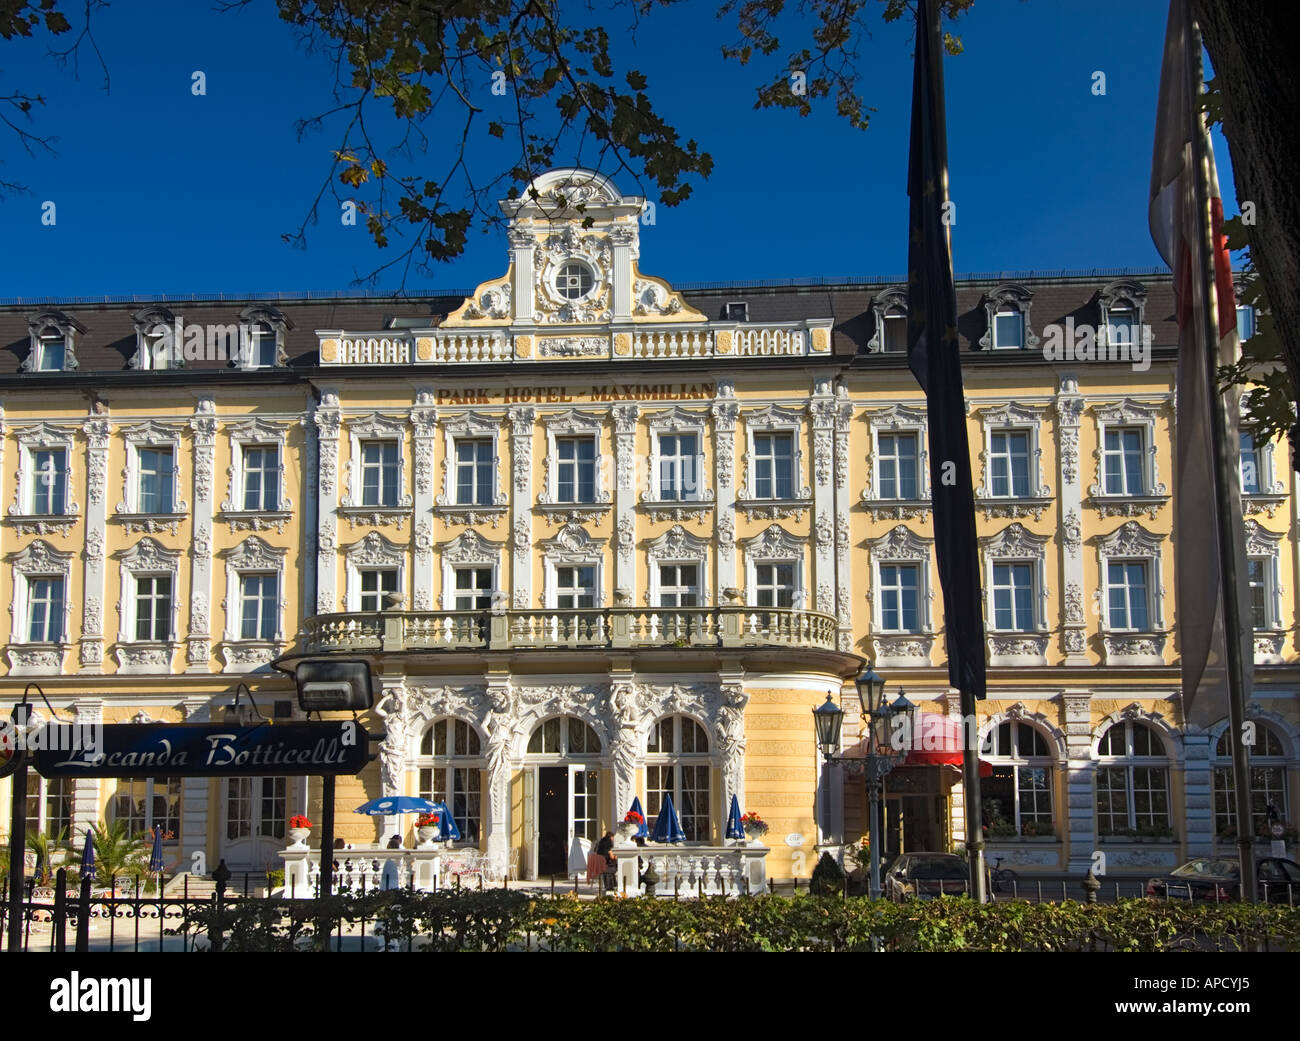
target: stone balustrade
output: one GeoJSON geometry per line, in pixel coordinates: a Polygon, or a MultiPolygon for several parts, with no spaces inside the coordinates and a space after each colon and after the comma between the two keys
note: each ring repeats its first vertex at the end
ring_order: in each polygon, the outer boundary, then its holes
{"type": "Polygon", "coordinates": [[[697,846],[648,844],[643,847],[619,844],[615,847],[617,892],[625,896],[647,895],[647,886],[639,880],[644,870],[652,866],[657,877],[654,895],[659,897],[690,896],[735,896],[758,895],[767,892],[766,857],[770,849],[760,845],[697,846]]]}

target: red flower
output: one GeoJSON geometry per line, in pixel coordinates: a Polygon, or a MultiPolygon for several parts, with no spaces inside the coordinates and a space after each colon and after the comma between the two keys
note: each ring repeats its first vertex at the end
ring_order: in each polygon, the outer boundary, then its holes
{"type": "Polygon", "coordinates": [[[305,828],[310,829],[314,826],[305,815],[298,814],[292,816],[289,821],[289,827],[294,829],[301,828],[305,828]]]}

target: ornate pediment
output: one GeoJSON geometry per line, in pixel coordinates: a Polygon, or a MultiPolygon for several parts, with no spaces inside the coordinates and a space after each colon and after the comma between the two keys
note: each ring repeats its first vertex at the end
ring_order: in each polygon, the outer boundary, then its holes
{"type": "Polygon", "coordinates": [[[226,551],[224,555],[229,566],[235,569],[256,570],[254,569],[277,570],[281,567],[288,552],[287,548],[273,547],[256,535],[251,535],[237,546],[226,551]]]}
{"type": "Polygon", "coordinates": [[[129,571],[174,571],[177,567],[182,554],[181,550],[168,550],[153,538],[144,537],[128,550],[118,553],[117,557],[129,571]]]}
{"type": "Polygon", "coordinates": [[[375,411],[365,416],[348,419],[346,423],[350,433],[359,438],[395,438],[400,440],[404,435],[407,425],[407,416],[388,414],[375,411]]]}
{"type": "Polygon", "coordinates": [[[1247,519],[1244,523],[1246,546],[1247,554],[1253,556],[1274,556],[1285,535],[1269,531],[1252,519],[1247,519]]]}
{"type": "Polygon", "coordinates": [[[675,524],[670,530],[659,536],[646,542],[648,556],[653,560],[695,560],[704,559],[709,547],[708,539],[698,537],[688,532],[679,524],[675,524]]]}
{"type": "Polygon", "coordinates": [[[559,435],[577,433],[598,433],[603,429],[604,417],[597,413],[582,412],[571,408],[567,412],[543,416],[542,423],[551,433],[559,435]]]}
{"type": "Polygon", "coordinates": [[[1148,423],[1153,424],[1164,406],[1160,403],[1147,404],[1126,398],[1118,402],[1095,405],[1093,409],[1095,416],[1100,422],[1108,424],[1133,424],[1148,423]]]}
{"type": "Polygon", "coordinates": [[[55,549],[42,539],[36,539],[21,550],[11,555],[10,558],[16,571],[28,575],[65,573],[73,556],[73,552],[62,552],[55,549]]]}
{"type": "Polygon", "coordinates": [[[474,530],[467,530],[443,545],[442,555],[444,561],[454,564],[472,564],[495,565],[505,542],[487,539],[474,530]]]}
{"type": "Polygon", "coordinates": [[[903,404],[896,404],[889,407],[869,412],[868,417],[871,426],[877,430],[898,429],[927,428],[927,411],[922,407],[914,407],[903,404]]]}
{"type": "Polygon", "coordinates": [[[792,409],[777,405],[769,405],[742,413],[746,426],[751,430],[763,430],[799,428],[805,414],[804,410],[792,409]]]}
{"type": "Polygon", "coordinates": [[[873,557],[879,560],[895,560],[912,561],[928,559],[934,540],[924,538],[905,526],[898,525],[885,535],[869,542],[873,557]]]}
{"type": "Polygon", "coordinates": [[[806,543],[806,539],[790,534],[779,524],[772,524],[758,535],[740,542],[751,559],[802,559],[806,543]]]}
{"type": "Polygon", "coordinates": [[[1129,556],[1148,557],[1159,555],[1163,541],[1163,537],[1148,531],[1137,521],[1129,521],[1109,535],[1097,537],[1097,545],[1106,556],[1115,557],[1129,556]]]}
{"type": "Polygon", "coordinates": [[[604,548],[608,540],[592,538],[581,524],[571,521],[564,525],[556,537],[538,542],[547,558],[559,560],[563,562],[568,559],[585,561],[602,556],[604,548]]]}
{"type": "Polygon", "coordinates": [[[1046,411],[1046,406],[1035,407],[1027,406],[1014,402],[1007,402],[999,405],[982,407],[975,410],[985,427],[1036,427],[1041,421],[1046,411]]]}
{"type": "Polygon", "coordinates": [[[350,565],[354,567],[373,567],[380,566],[397,567],[403,564],[405,559],[405,548],[393,543],[377,532],[372,531],[363,538],[345,549],[344,553],[350,565]]]}
{"type": "Polygon", "coordinates": [[[1013,523],[994,536],[983,536],[980,541],[989,555],[998,558],[1022,558],[1039,559],[1043,554],[1046,546],[1050,540],[1050,536],[1034,534],[1028,531],[1019,523],[1013,523]]]}
{"type": "Polygon", "coordinates": [[[456,437],[491,437],[498,433],[500,428],[500,418],[484,415],[474,411],[463,414],[445,417],[441,424],[444,431],[456,437]]]}

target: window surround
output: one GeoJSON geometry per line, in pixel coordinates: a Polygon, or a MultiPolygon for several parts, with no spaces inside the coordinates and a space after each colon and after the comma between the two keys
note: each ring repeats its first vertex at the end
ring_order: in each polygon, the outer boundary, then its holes
{"type": "MultiPolygon", "coordinates": [[[[1280,775],[1280,784],[1270,785],[1279,789],[1282,804],[1277,807],[1282,820],[1291,821],[1287,778],[1295,760],[1294,743],[1290,738],[1291,724],[1274,714],[1247,709],[1247,720],[1256,725],[1256,744],[1249,751],[1249,761],[1253,781],[1257,769],[1273,771],[1280,775]],[[1281,756],[1264,754],[1265,734],[1271,735],[1281,751],[1281,756]],[[1259,755],[1254,751],[1261,748],[1259,755]]],[[[1220,816],[1235,821],[1235,806],[1233,798],[1225,800],[1226,813],[1219,814],[1219,799],[1222,792],[1219,786],[1220,770],[1225,771],[1231,786],[1231,755],[1220,755],[1218,747],[1229,728],[1229,722],[1225,720],[1211,729],[1210,756],[1216,841],[1226,846],[1234,840],[1222,838],[1220,816]]],[[[1252,784],[1252,797],[1258,789],[1252,784]]]]}
{"type": "Polygon", "coordinates": [[[885,353],[885,321],[890,312],[900,308],[907,314],[908,308],[908,296],[906,286],[892,286],[881,291],[874,298],[871,305],[874,318],[874,328],[873,333],[866,346],[867,353],[885,353]]]}
{"type": "MultiPolygon", "coordinates": [[[[1126,768],[1126,789],[1129,799],[1128,827],[1132,827],[1137,823],[1133,801],[1134,788],[1132,769],[1137,768],[1163,769],[1166,804],[1166,824],[1169,829],[1168,841],[1173,842],[1172,794],[1172,767],[1176,761],[1178,745],[1177,735],[1170,731],[1159,714],[1147,713],[1135,702],[1120,711],[1112,714],[1101,721],[1095,729],[1092,747],[1092,757],[1098,768],[1113,767],[1126,768]],[[1162,754],[1149,756],[1129,754],[1128,750],[1133,747],[1132,728],[1134,724],[1147,727],[1161,744],[1162,754]],[[1099,751],[1102,741],[1115,726],[1125,730],[1125,755],[1102,755],[1099,751]]],[[[1124,841],[1124,836],[1102,835],[1099,809],[1100,789],[1096,788],[1094,794],[1094,806],[1097,834],[1103,842],[1124,841]]]]}
{"type": "MultiPolygon", "coordinates": [[[[1064,736],[1046,715],[1040,712],[1032,712],[1020,701],[1004,712],[994,716],[980,728],[980,758],[998,766],[1015,768],[1012,821],[1016,825],[1017,835],[1023,834],[1025,821],[1020,804],[1020,769],[1045,769],[1048,773],[1048,791],[1053,833],[1050,837],[1059,840],[1061,819],[1056,787],[1057,772],[1067,761],[1067,751],[1064,736]],[[1026,754],[1021,745],[1018,728],[1023,725],[1033,731],[1045,744],[1048,755],[1026,754]],[[994,750],[992,746],[998,730],[1009,723],[1015,750],[994,750]]],[[[1000,840],[991,836],[989,841],[996,843],[1000,840]]]]}
{"type": "Polygon", "coordinates": [[[639,504],[651,521],[694,519],[706,520],[713,514],[716,493],[710,484],[706,467],[706,444],[707,412],[686,409],[679,406],[671,409],[646,415],[650,441],[649,471],[646,476],[646,490],[640,494],[639,504]],[[663,500],[660,485],[660,438],[666,435],[694,435],[697,439],[696,463],[698,486],[696,495],[693,499],[663,500]]]}
{"type": "MultiPolygon", "coordinates": [[[[649,580],[645,596],[646,605],[654,608],[659,605],[660,587],[659,564],[697,566],[699,610],[714,602],[709,581],[708,561],[709,539],[698,537],[685,530],[680,524],[675,524],[670,530],[655,538],[645,542],[648,566],[649,580]]],[[[687,608],[667,610],[693,610],[687,608]]]]}
{"type": "Polygon", "coordinates": [[[931,508],[927,439],[928,422],[925,408],[901,404],[867,413],[871,435],[867,485],[861,494],[861,500],[874,520],[888,519],[899,520],[925,517],[931,508]],[[908,500],[883,498],[880,493],[880,434],[901,434],[916,435],[918,450],[917,473],[917,498],[908,500]]]}
{"type": "Polygon", "coordinates": [[[60,310],[46,310],[30,316],[27,321],[30,343],[29,353],[22,363],[21,370],[30,373],[46,373],[56,371],[75,371],[79,368],[75,347],[77,335],[88,330],[79,322],[60,310]],[[43,346],[41,338],[52,332],[62,336],[64,343],[64,358],[61,370],[53,370],[41,368],[43,346]]]}
{"type": "Polygon", "coordinates": [[[237,546],[225,551],[226,579],[226,595],[222,602],[225,618],[225,632],[220,649],[226,672],[249,671],[266,665],[277,653],[283,640],[285,611],[288,591],[285,582],[285,564],[288,548],[273,547],[257,535],[249,535],[237,546]],[[241,577],[246,573],[274,573],[277,577],[279,595],[275,634],[271,641],[242,638],[241,577]]]}
{"type": "Polygon", "coordinates": [[[1033,292],[1022,285],[1014,283],[1003,283],[985,294],[983,302],[986,314],[987,323],[985,332],[979,341],[979,348],[986,350],[1031,350],[1039,345],[1039,337],[1033,332],[1030,319],[1033,292]],[[1016,311],[1021,315],[1023,343],[1018,348],[1003,347],[996,344],[996,318],[999,312],[1016,311]]]}
{"type": "Polygon", "coordinates": [[[226,431],[230,439],[231,463],[226,469],[229,485],[226,497],[220,504],[219,519],[229,523],[233,530],[263,531],[273,527],[280,533],[293,516],[293,504],[287,493],[285,458],[289,424],[272,422],[256,418],[226,426],[226,431]],[[276,448],[278,456],[279,483],[277,493],[279,506],[274,510],[244,510],[244,456],[247,449],[276,448]]]}
{"type": "Polygon", "coordinates": [[[175,340],[177,317],[169,308],[153,305],[136,312],[132,316],[136,334],[136,350],[129,363],[130,367],[140,371],[174,369],[184,367],[183,342],[167,344],[168,339],[175,340]],[[170,364],[158,365],[156,353],[160,346],[160,341],[174,351],[175,357],[167,360],[170,364]],[[169,332],[166,337],[157,329],[161,326],[169,332]]]}
{"type": "MultiPolygon", "coordinates": [[[[807,537],[791,535],[780,524],[772,523],[758,535],[746,539],[738,540],[744,551],[747,596],[746,603],[750,608],[756,608],[757,564],[792,564],[794,571],[793,610],[798,611],[806,610],[807,600],[806,577],[807,537]]],[[[777,609],[760,608],[765,611],[777,609]]]]}
{"type": "Polygon", "coordinates": [[[391,569],[397,571],[397,594],[405,604],[406,577],[406,551],[404,547],[393,543],[378,532],[372,530],[363,538],[343,549],[346,573],[345,586],[345,598],[346,610],[350,612],[361,612],[362,570],[377,569],[391,569]]]}
{"type": "Polygon", "coordinates": [[[15,429],[15,439],[18,443],[20,457],[14,501],[8,508],[8,522],[21,534],[34,534],[43,535],[55,533],[65,536],[71,533],[77,522],[80,508],[72,497],[74,486],[73,465],[76,458],[74,430],[44,423],[15,429]],[[35,489],[40,478],[35,469],[35,453],[48,450],[63,450],[65,463],[63,512],[59,514],[38,514],[33,510],[35,489]]]}
{"type": "Polygon", "coordinates": [[[571,521],[566,523],[557,536],[537,543],[543,554],[543,605],[550,610],[556,610],[558,591],[556,568],[566,566],[590,566],[595,568],[595,610],[605,606],[604,554],[608,540],[591,538],[579,522],[571,521]]]}
{"type": "Polygon", "coordinates": [[[980,482],[975,494],[986,519],[993,517],[1015,518],[1033,516],[1036,521],[1053,505],[1051,489],[1043,480],[1041,431],[1043,419],[1047,411],[1047,406],[1032,407],[1010,402],[977,409],[983,433],[983,447],[980,453],[981,473],[980,482]],[[995,433],[1011,433],[1024,432],[1029,434],[1028,463],[1029,497],[995,496],[993,492],[992,461],[993,449],[992,440],[995,433]]]}
{"type": "Polygon", "coordinates": [[[71,643],[71,614],[70,577],[73,552],[60,552],[42,539],[36,539],[18,552],[11,554],[13,602],[12,610],[11,645],[6,651],[12,675],[58,675],[61,671],[64,648],[71,643]],[[62,640],[50,643],[30,642],[30,584],[42,578],[59,579],[63,582],[62,640]]]}
{"type": "Polygon", "coordinates": [[[129,549],[117,554],[120,564],[118,613],[119,617],[118,645],[114,651],[120,674],[156,674],[169,672],[180,629],[179,567],[182,551],[166,549],[153,538],[146,536],[129,549]],[[168,639],[160,641],[140,641],[136,640],[137,602],[136,579],[153,576],[170,578],[172,587],[168,639]]]}
{"type": "Polygon", "coordinates": [[[241,332],[241,349],[243,345],[243,330],[248,329],[247,355],[241,353],[231,360],[231,364],[246,370],[253,370],[283,367],[287,365],[286,339],[288,330],[294,328],[293,322],[278,309],[264,304],[253,304],[242,309],[239,313],[241,332]],[[275,340],[275,358],[272,366],[259,365],[257,358],[257,338],[254,334],[259,325],[269,327],[275,340]]]}
{"type": "Polygon", "coordinates": [[[1281,547],[1286,534],[1270,532],[1252,519],[1246,519],[1244,523],[1247,558],[1262,558],[1265,565],[1265,577],[1268,587],[1265,605],[1267,625],[1265,629],[1253,631],[1252,639],[1255,664],[1281,664],[1285,662],[1283,651],[1286,635],[1286,628],[1283,621],[1283,596],[1281,558],[1281,547]]]}
{"type": "Polygon", "coordinates": [[[698,808],[692,818],[703,830],[703,834],[686,840],[686,845],[706,844],[712,841],[713,819],[714,774],[718,763],[714,753],[715,742],[711,738],[709,726],[701,719],[687,713],[677,712],[657,717],[647,728],[643,745],[646,782],[643,804],[647,809],[647,816],[656,811],[650,811],[649,767],[671,769],[671,797],[680,816],[683,812],[682,785],[682,767],[703,767],[708,785],[708,798],[703,808],[698,808]],[[703,736],[706,744],[705,751],[682,752],[682,732],[688,723],[693,724],[703,736]],[[673,747],[666,750],[650,751],[648,747],[664,722],[671,723],[673,747]]]}
{"type": "Polygon", "coordinates": [[[932,606],[934,591],[930,569],[934,543],[932,539],[926,539],[900,524],[884,535],[868,542],[871,561],[871,583],[867,594],[872,604],[872,637],[878,663],[889,665],[929,665],[935,635],[932,606]],[[913,564],[918,566],[918,620],[920,632],[915,633],[890,633],[884,632],[881,563],[894,564],[913,564]]]}
{"type": "MultiPolygon", "coordinates": [[[[1257,483],[1260,490],[1254,493],[1242,493],[1242,512],[1248,516],[1266,513],[1271,520],[1286,499],[1286,485],[1278,479],[1275,452],[1277,445],[1275,441],[1262,442],[1255,440],[1254,445],[1258,461],[1257,483]]],[[[1255,430],[1246,420],[1249,395],[1243,394],[1241,398],[1239,430],[1243,433],[1250,433],[1254,441],[1255,430]]]]}
{"type": "Polygon", "coordinates": [[[181,521],[187,516],[188,503],[180,497],[181,486],[181,472],[182,426],[149,421],[123,430],[127,464],[122,473],[124,480],[124,495],[115,508],[115,514],[129,532],[137,531],[153,535],[165,529],[175,536],[181,521]],[[170,449],[173,461],[171,510],[151,514],[140,511],[140,467],[139,452],[148,449],[170,449]]]}
{"type": "Polygon", "coordinates": [[[453,610],[456,596],[455,581],[456,569],[463,567],[491,567],[493,576],[493,603],[504,605],[504,595],[501,591],[501,555],[506,543],[487,539],[471,528],[459,534],[442,546],[442,586],[439,599],[439,609],[445,611],[453,610]]]}
{"type": "Polygon", "coordinates": [[[803,483],[805,474],[803,460],[803,424],[805,411],[770,404],[760,408],[741,413],[746,430],[746,449],[744,461],[744,484],[743,495],[738,495],[736,505],[749,520],[793,518],[799,520],[812,505],[812,489],[803,483]],[[792,462],[791,485],[793,497],[788,499],[758,498],[757,493],[757,474],[755,437],[757,433],[770,434],[790,434],[792,444],[792,462]]]}
{"type": "Polygon", "coordinates": [[[509,499],[501,478],[500,419],[473,412],[468,412],[441,420],[446,444],[442,461],[443,490],[435,498],[435,512],[449,524],[478,524],[490,520],[495,529],[507,511],[509,499]],[[457,502],[456,444],[462,440],[491,440],[493,460],[492,474],[493,482],[491,504],[461,504],[457,502]]]}
{"type": "Polygon", "coordinates": [[[1011,524],[996,535],[979,538],[984,567],[983,597],[985,605],[985,623],[991,666],[1038,665],[1048,665],[1046,654],[1049,640],[1047,570],[1047,547],[1052,540],[1050,536],[1032,534],[1018,522],[1011,524]],[[995,564],[1027,564],[1031,566],[1033,577],[1033,631],[997,630],[993,580],[995,564]]]}
{"type": "Polygon", "coordinates": [[[1101,517],[1112,516],[1132,517],[1144,512],[1154,521],[1160,508],[1170,501],[1166,486],[1159,479],[1156,422],[1163,403],[1144,404],[1125,397],[1122,401],[1094,406],[1093,412],[1097,427],[1097,446],[1093,454],[1097,464],[1096,482],[1088,488],[1089,505],[1097,509],[1101,517]],[[1145,495],[1107,494],[1105,490],[1105,464],[1104,449],[1107,430],[1116,427],[1137,427],[1143,430],[1144,474],[1145,495]]]}
{"type": "Polygon", "coordinates": [[[543,465],[546,476],[546,487],[538,496],[538,506],[543,512],[553,516],[557,514],[578,521],[598,520],[612,508],[610,492],[604,487],[606,462],[603,445],[605,416],[571,409],[565,412],[543,416],[540,421],[546,428],[547,452],[543,465]],[[557,443],[559,438],[591,436],[594,443],[594,501],[589,503],[559,501],[559,455],[557,443]]]}
{"type": "Polygon", "coordinates": [[[344,490],[340,498],[339,514],[347,518],[351,531],[359,525],[375,527],[393,523],[400,532],[405,521],[410,517],[413,499],[407,488],[407,466],[406,433],[408,422],[407,416],[376,412],[344,420],[348,432],[350,449],[341,486],[344,490]],[[362,505],[362,486],[363,480],[362,445],[371,442],[395,442],[398,448],[397,501],[391,505],[373,506],[362,505]]]}
{"type": "Polygon", "coordinates": [[[1100,319],[1097,340],[1098,347],[1109,348],[1109,336],[1110,314],[1112,309],[1129,308],[1133,316],[1135,337],[1141,337],[1145,324],[1146,289],[1142,284],[1130,279],[1120,279],[1107,284],[1097,295],[1097,303],[1100,319]]]}
{"type": "Polygon", "coordinates": [[[1164,649],[1166,638],[1163,609],[1166,591],[1162,583],[1162,550],[1164,537],[1148,531],[1137,521],[1129,521],[1110,534],[1096,539],[1098,555],[1099,587],[1094,596],[1100,618],[1101,637],[1104,650],[1104,663],[1108,665],[1164,665],[1164,649]],[[1147,566],[1148,605],[1150,629],[1146,631],[1114,630],[1110,629],[1109,596],[1109,563],[1122,560],[1146,562],[1147,566]]]}
{"type": "MultiPolygon", "coordinates": [[[[411,766],[416,792],[420,792],[420,777],[424,770],[443,773],[442,785],[433,777],[433,788],[447,792],[447,806],[455,815],[457,791],[454,787],[455,772],[459,770],[479,772],[479,812],[476,818],[480,838],[488,822],[488,787],[481,774],[489,768],[485,752],[489,742],[479,725],[471,719],[463,716],[444,714],[429,720],[416,737],[411,758],[411,766]],[[455,727],[462,723],[479,744],[476,753],[455,754],[455,727]],[[449,731],[448,752],[440,756],[434,752],[433,733],[435,728],[445,724],[449,731]],[[423,752],[426,737],[429,741],[430,752],[423,752]]],[[[457,822],[463,837],[459,845],[477,849],[478,842],[465,835],[465,818],[457,822]]],[[[447,847],[456,848],[456,843],[447,843],[447,847]]]]}

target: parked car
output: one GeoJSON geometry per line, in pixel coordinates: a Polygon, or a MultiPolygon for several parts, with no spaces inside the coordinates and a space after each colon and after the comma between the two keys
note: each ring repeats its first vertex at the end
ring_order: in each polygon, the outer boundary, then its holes
{"type": "MultiPolygon", "coordinates": [[[[1150,878],[1146,895],[1162,899],[1181,899],[1193,901],[1227,902],[1240,899],[1240,865],[1235,859],[1206,857],[1194,859],[1164,876],[1150,878]]],[[[1263,857],[1256,860],[1259,896],[1269,902],[1300,904],[1300,864],[1283,858],[1263,857]]]]}
{"type": "Polygon", "coordinates": [[[942,896],[961,896],[968,892],[968,868],[966,860],[954,854],[944,853],[903,853],[890,865],[883,882],[884,896],[900,902],[906,899],[931,899],[942,896]]]}

